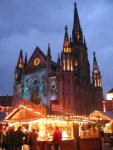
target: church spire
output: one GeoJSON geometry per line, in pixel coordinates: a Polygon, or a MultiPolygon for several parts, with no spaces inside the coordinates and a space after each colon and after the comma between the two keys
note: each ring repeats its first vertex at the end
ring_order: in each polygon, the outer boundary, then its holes
{"type": "Polygon", "coordinates": [[[101,78],[101,76],[98,66],[95,54],[95,52],[93,52],[94,57],[93,62],[93,66],[92,79],[92,83],[94,87],[102,87],[101,78]]]}
{"type": "Polygon", "coordinates": [[[46,69],[48,73],[50,69],[51,59],[51,55],[50,44],[48,43],[47,58],[46,61],[46,69]]]}
{"type": "Polygon", "coordinates": [[[20,85],[22,78],[24,66],[23,55],[23,54],[22,50],[20,50],[20,52],[18,60],[17,65],[15,69],[15,78],[18,84],[19,83],[20,85]]]}
{"type": "Polygon", "coordinates": [[[27,53],[26,51],[25,56],[24,63],[26,67],[27,64],[27,53]]]}
{"type": "Polygon", "coordinates": [[[75,4],[74,11],[74,16],[73,29],[72,33],[73,41],[74,43],[79,42],[83,43],[81,42],[83,42],[83,37],[81,28],[79,18],[77,9],[76,2],[75,2],[74,6],[75,4]]]}
{"type": "Polygon", "coordinates": [[[65,34],[64,39],[63,52],[66,53],[71,53],[70,42],[69,43],[68,31],[67,32],[68,29],[66,25],[65,27],[65,34]]]}
{"type": "Polygon", "coordinates": [[[48,46],[47,57],[49,57],[51,60],[51,55],[50,44],[48,42],[48,46]]]}
{"type": "Polygon", "coordinates": [[[24,66],[23,55],[22,50],[20,50],[20,54],[18,60],[17,67],[18,69],[22,69],[24,66]]]}
{"type": "Polygon", "coordinates": [[[70,44],[69,38],[68,35],[68,30],[67,32],[68,29],[66,25],[65,27],[65,33],[64,37],[63,52],[61,57],[62,59],[62,63],[63,65],[62,66],[64,71],[73,71],[72,55],[72,50],[70,44]]]}
{"type": "Polygon", "coordinates": [[[60,54],[58,54],[57,63],[58,64],[60,64],[60,54]]]}
{"type": "Polygon", "coordinates": [[[87,49],[87,46],[86,41],[84,36],[84,45],[87,49]]]}

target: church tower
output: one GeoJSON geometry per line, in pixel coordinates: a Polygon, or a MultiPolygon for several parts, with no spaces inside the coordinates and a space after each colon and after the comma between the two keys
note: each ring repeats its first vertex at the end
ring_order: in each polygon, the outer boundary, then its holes
{"type": "Polygon", "coordinates": [[[93,102],[93,109],[96,110],[102,110],[102,101],[101,100],[103,99],[103,95],[102,92],[103,94],[102,90],[103,92],[102,87],[102,79],[98,66],[95,54],[95,52],[92,54],[94,54],[93,63],[92,80],[92,84],[93,96],[94,101],[93,102]]]}
{"type": "MultiPolygon", "coordinates": [[[[78,14],[76,3],[75,2],[74,13],[74,17],[72,33],[72,39],[69,40],[67,28],[67,25],[65,28],[65,34],[64,39],[63,50],[61,53],[61,59],[59,55],[57,63],[58,63],[57,77],[58,81],[58,100],[60,104],[63,108],[63,112],[73,112],[79,114],[88,114],[93,111],[94,108],[92,104],[95,103],[95,109],[100,108],[101,108],[102,94],[103,96],[101,88],[94,87],[90,79],[90,66],[88,58],[87,47],[86,40],[85,42],[85,37],[83,37],[83,33],[81,27],[78,14]]],[[[99,78],[99,81],[101,81],[101,78],[99,78]]]]}
{"type": "Polygon", "coordinates": [[[75,106],[75,87],[74,72],[73,57],[72,50],[69,39],[68,35],[68,31],[67,31],[68,29],[66,25],[65,29],[64,42],[63,46],[63,50],[61,54],[61,61],[60,58],[58,58],[59,62],[58,60],[59,64],[58,62],[59,74],[57,76],[58,86],[59,84],[58,89],[58,99],[61,106],[62,104],[63,109],[63,112],[74,112],[74,114],[76,110],[75,108],[76,104],[75,106]],[[70,100],[71,98],[71,102],[70,100]]]}
{"type": "Polygon", "coordinates": [[[74,58],[74,64],[76,77],[76,81],[79,86],[81,83],[85,85],[83,86],[90,86],[91,82],[90,84],[90,69],[88,57],[87,50],[87,46],[85,41],[85,37],[84,39],[83,36],[82,29],[81,28],[79,19],[78,14],[76,3],[75,2],[74,15],[74,20],[72,34],[72,41],[71,46],[72,44],[72,50],[74,58]]]}
{"type": "Polygon", "coordinates": [[[15,68],[15,73],[14,86],[13,99],[17,101],[17,102],[21,99],[22,95],[22,92],[23,80],[24,66],[23,53],[21,49],[20,52],[17,64],[15,68]]]}

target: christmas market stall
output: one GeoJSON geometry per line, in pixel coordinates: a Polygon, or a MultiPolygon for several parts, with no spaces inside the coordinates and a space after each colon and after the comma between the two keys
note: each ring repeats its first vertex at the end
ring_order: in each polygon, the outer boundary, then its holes
{"type": "Polygon", "coordinates": [[[77,144],[77,148],[80,150],[91,150],[95,149],[102,150],[102,144],[100,136],[98,131],[93,125],[90,120],[90,118],[88,121],[82,120],[82,121],[78,123],[79,132],[79,136],[76,140],[77,144]]]}
{"type": "Polygon", "coordinates": [[[92,125],[97,132],[98,130],[99,135],[104,137],[104,142],[110,142],[110,138],[113,133],[113,113],[111,112],[96,111],[92,112],[94,113],[91,113],[89,117],[91,122],[91,127],[92,125]]]}
{"type": "Polygon", "coordinates": [[[12,109],[10,113],[6,116],[5,121],[8,122],[9,126],[15,126],[15,128],[18,128],[20,126],[24,126],[25,128],[29,128],[30,131],[33,127],[38,133],[38,137],[37,142],[38,140],[40,150],[42,149],[45,150],[50,150],[52,146],[52,138],[55,127],[55,126],[59,126],[62,131],[63,139],[62,138],[61,150],[67,150],[67,146],[71,147],[70,148],[70,150],[73,150],[75,147],[75,143],[73,127],[73,121],[70,119],[73,118],[66,115],[65,116],[61,115],[48,115],[47,116],[45,107],[41,104],[37,105],[29,101],[25,100],[20,100],[20,102],[12,107],[12,109]]]}

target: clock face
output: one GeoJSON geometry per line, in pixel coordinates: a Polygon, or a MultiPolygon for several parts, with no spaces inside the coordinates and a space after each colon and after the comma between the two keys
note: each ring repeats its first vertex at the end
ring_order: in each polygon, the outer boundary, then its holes
{"type": "Polygon", "coordinates": [[[40,64],[40,58],[38,57],[36,58],[35,58],[33,63],[35,67],[36,66],[40,64]]]}

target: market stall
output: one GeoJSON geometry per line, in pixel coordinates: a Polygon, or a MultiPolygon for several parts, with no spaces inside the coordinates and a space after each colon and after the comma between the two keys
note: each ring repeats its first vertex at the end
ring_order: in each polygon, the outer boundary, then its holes
{"type": "Polygon", "coordinates": [[[52,139],[55,126],[59,126],[62,131],[63,138],[62,139],[61,150],[67,150],[67,144],[70,148],[70,150],[76,149],[75,148],[75,143],[73,127],[73,122],[71,118],[72,118],[70,115],[70,117],[66,115],[46,115],[46,110],[42,104],[37,105],[31,102],[25,100],[21,100],[17,105],[15,105],[5,119],[6,122],[8,122],[9,126],[15,126],[16,130],[19,126],[23,126],[28,128],[28,126],[30,131],[33,127],[38,133],[38,137],[37,141],[39,145],[39,148],[45,150],[50,150],[52,146],[52,139]]]}
{"type": "Polygon", "coordinates": [[[100,136],[105,136],[104,137],[104,142],[110,142],[110,138],[113,132],[113,113],[111,112],[96,111],[92,112],[94,113],[91,113],[89,117],[92,124],[94,124],[94,125],[97,129],[98,133],[99,131],[100,136]],[[102,134],[103,131],[103,135],[102,134]]]}
{"type": "Polygon", "coordinates": [[[84,123],[85,122],[80,123],[79,126],[79,135],[78,144],[79,142],[78,146],[80,150],[88,150],[97,149],[101,150],[105,140],[105,142],[110,142],[110,138],[109,139],[108,136],[110,137],[111,132],[112,134],[112,128],[111,123],[112,125],[111,121],[113,116],[113,114],[109,112],[105,112],[95,111],[89,115],[89,121],[84,123]]]}
{"type": "Polygon", "coordinates": [[[94,150],[92,149],[102,150],[102,145],[100,136],[98,132],[98,131],[93,124],[90,123],[92,122],[88,122],[88,123],[83,124],[85,123],[83,123],[79,125],[79,131],[80,135],[78,141],[78,146],[80,150],[94,150]]]}

